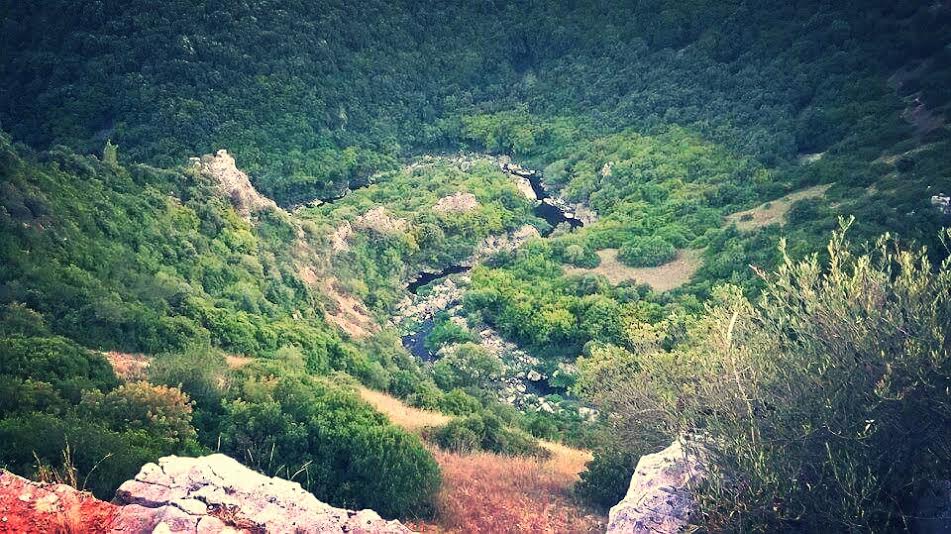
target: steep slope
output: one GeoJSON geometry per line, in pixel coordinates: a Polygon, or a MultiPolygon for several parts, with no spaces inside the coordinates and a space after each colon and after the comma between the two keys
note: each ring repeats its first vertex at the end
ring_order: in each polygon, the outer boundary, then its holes
{"type": "Polygon", "coordinates": [[[320,235],[257,193],[225,151],[174,171],[118,164],[108,147],[102,159],[62,151],[35,153],[0,136],[0,228],[0,399],[0,464],[20,474],[73,474],[99,497],[109,495],[144,463],[168,454],[191,455],[214,449],[234,454],[259,471],[287,476],[300,468],[310,476],[306,487],[334,504],[365,506],[394,490],[402,496],[376,508],[389,515],[424,513],[440,481],[437,467],[418,439],[387,424],[371,408],[319,376],[342,370],[364,379],[387,380],[393,371],[420,378],[422,372],[409,356],[360,350],[324,319],[325,300],[319,282],[298,275],[304,268],[320,270],[320,235]],[[118,379],[101,351],[145,353],[136,359],[149,362],[128,383],[118,379]],[[384,481],[377,476],[384,467],[390,474],[384,481]],[[228,360],[244,363],[230,370],[228,360]]]}

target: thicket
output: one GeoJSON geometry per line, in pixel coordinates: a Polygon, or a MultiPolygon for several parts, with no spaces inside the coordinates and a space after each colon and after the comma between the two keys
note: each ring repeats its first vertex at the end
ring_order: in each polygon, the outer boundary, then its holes
{"type": "Polygon", "coordinates": [[[908,528],[915,520],[914,498],[932,482],[947,478],[949,465],[948,330],[951,314],[951,264],[947,260],[935,269],[922,249],[905,249],[887,235],[865,251],[847,243],[841,232],[835,234],[822,261],[815,254],[797,262],[785,254],[777,270],[763,273],[764,287],[760,298],[751,302],[734,286],[719,287],[704,314],[689,320],[686,340],[669,352],[660,348],[661,327],[645,328],[641,351],[601,351],[582,361],[582,390],[618,417],[616,430],[624,443],[650,443],[659,431],[668,437],[688,436],[691,445],[710,459],[710,478],[700,489],[703,523],[712,530],[799,531],[890,530],[908,528]]]}
{"type": "Polygon", "coordinates": [[[401,369],[412,376],[424,376],[410,357],[384,338],[367,340],[360,348],[340,338],[321,318],[321,297],[299,279],[292,254],[294,221],[264,214],[250,222],[244,219],[200,177],[192,173],[123,166],[111,160],[115,147],[108,148],[104,161],[63,150],[39,154],[11,144],[0,136],[0,170],[3,178],[0,297],[0,464],[21,474],[75,473],[76,483],[109,500],[120,483],[133,477],[143,464],[169,454],[200,454],[219,449],[268,474],[297,479],[322,500],[341,506],[373,508],[388,516],[427,514],[440,481],[438,467],[419,439],[395,428],[354,395],[310,375],[346,371],[382,388],[401,369]],[[120,381],[104,356],[90,347],[146,352],[152,358],[147,383],[120,381]],[[239,373],[231,371],[221,350],[257,358],[255,363],[239,373]]]}

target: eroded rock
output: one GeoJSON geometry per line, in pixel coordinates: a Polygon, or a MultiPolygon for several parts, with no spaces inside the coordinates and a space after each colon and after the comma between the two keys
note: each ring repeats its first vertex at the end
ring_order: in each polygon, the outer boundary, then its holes
{"type": "Polygon", "coordinates": [[[356,218],[353,225],[356,228],[362,230],[372,230],[382,234],[392,234],[405,231],[407,227],[407,221],[403,219],[390,216],[383,206],[377,206],[356,218]]]}
{"type": "Polygon", "coordinates": [[[669,534],[687,532],[696,509],[696,503],[692,491],[705,475],[705,470],[701,459],[679,440],[662,451],[640,457],[628,491],[624,499],[610,510],[607,534],[669,534]]]}
{"type": "Polygon", "coordinates": [[[192,158],[193,163],[197,165],[201,174],[216,183],[223,194],[228,197],[237,211],[243,216],[247,218],[251,213],[262,210],[276,208],[274,201],[262,195],[253,187],[247,174],[237,168],[235,160],[225,149],[220,149],[213,155],[206,155],[200,158],[192,158]]]}

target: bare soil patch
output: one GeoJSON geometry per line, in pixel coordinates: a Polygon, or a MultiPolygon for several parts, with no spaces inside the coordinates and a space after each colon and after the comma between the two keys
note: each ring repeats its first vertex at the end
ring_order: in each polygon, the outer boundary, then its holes
{"type": "Polygon", "coordinates": [[[776,200],[762,204],[753,209],[742,211],[726,216],[726,222],[735,224],[740,231],[749,231],[773,224],[784,224],[788,213],[794,203],[800,200],[822,197],[831,185],[825,184],[815,186],[788,194],[776,200]]]}
{"type": "Polygon", "coordinates": [[[674,289],[686,283],[699,268],[702,263],[701,250],[679,250],[673,260],[661,266],[636,268],[625,265],[618,258],[618,249],[605,249],[597,252],[601,262],[596,268],[565,267],[565,273],[571,275],[591,274],[602,275],[610,282],[616,285],[622,282],[631,281],[648,284],[656,291],[666,291],[674,289]]]}
{"type": "Polygon", "coordinates": [[[124,525],[117,524],[117,506],[97,499],[92,495],[62,484],[45,484],[28,481],[5,471],[0,471],[0,533],[54,533],[105,534],[124,529],[124,525]]]}

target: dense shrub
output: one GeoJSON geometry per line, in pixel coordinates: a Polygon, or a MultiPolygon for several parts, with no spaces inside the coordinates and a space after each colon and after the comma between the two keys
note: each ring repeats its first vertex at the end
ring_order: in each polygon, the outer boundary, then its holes
{"type": "Polygon", "coordinates": [[[197,436],[191,423],[192,407],[189,398],[176,388],[172,387],[151,385],[146,382],[135,382],[122,385],[116,389],[104,394],[96,390],[85,392],[79,408],[91,418],[106,427],[116,431],[129,430],[141,430],[160,439],[168,441],[170,448],[193,443],[197,436]]]}
{"type": "Polygon", "coordinates": [[[49,383],[61,397],[73,403],[79,402],[82,391],[88,389],[106,390],[116,386],[118,382],[109,364],[101,354],[95,354],[64,338],[58,337],[41,338],[16,336],[1,339],[0,344],[0,375],[49,383]]]}
{"type": "Polygon", "coordinates": [[[424,514],[431,510],[432,500],[440,483],[439,469],[418,438],[392,426],[384,418],[350,393],[315,379],[298,377],[285,378],[273,383],[251,380],[243,386],[246,397],[227,401],[221,423],[221,450],[268,474],[299,481],[320,499],[335,505],[353,508],[371,508],[387,516],[424,514]]]}
{"type": "Polygon", "coordinates": [[[448,320],[438,321],[430,333],[426,338],[425,345],[428,351],[435,352],[440,348],[447,345],[466,343],[477,341],[472,333],[462,326],[448,320]]]}
{"type": "Polygon", "coordinates": [[[661,237],[653,236],[647,237],[635,237],[626,242],[619,250],[618,257],[626,264],[633,267],[652,267],[661,265],[668,262],[676,256],[676,248],[661,237]]]}
{"type": "Polygon", "coordinates": [[[91,490],[98,498],[110,500],[121,483],[133,477],[145,463],[155,461],[162,456],[172,454],[196,454],[201,452],[192,446],[185,448],[171,443],[164,435],[128,428],[113,430],[87,418],[89,414],[83,411],[74,411],[65,416],[37,412],[0,419],[0,457],[7,468],[25,476],[36,476],[37,468],[43,466],[60,471],[75,469],[79,488],[91,490]]]}
{"type": "Polygon", "coordinates": [[[574,487],[575,494],[586,502],[601,509],[607,509],[619,503],[625,496],[630,485],[632,476],[638,459],[638,455],[628,450],[616,447],[602,448],[595,451],[593,459],[586,465],[586,470],[580,474],[580,479],[574,487]]]}
{"type": "Polygon", "coordinates": [[[440,358],[433,367],[433,375],[438,385],[445,390],[450,390],[454,388],[484,388],[494,381],[498,380],[503,369],[503,365],[499,357],[491,353],[479,345],[471,342],[452,347],[447,354],[440,358]]]}

